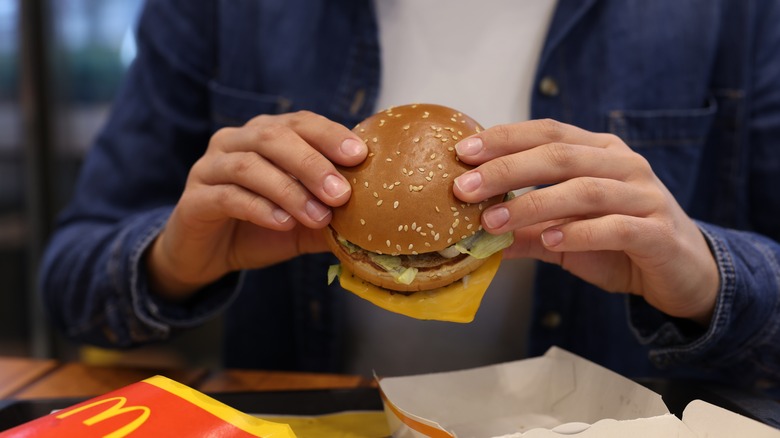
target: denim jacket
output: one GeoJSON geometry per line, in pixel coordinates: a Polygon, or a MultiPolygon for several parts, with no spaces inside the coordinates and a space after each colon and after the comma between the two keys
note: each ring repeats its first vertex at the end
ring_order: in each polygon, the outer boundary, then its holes
{"type": "MultiPolygon", "coordinates": [[[[98,345],[124,347],[161,340],[222,313],[225,317],[225,364],[229,366],[339,371],[343,289],[325,285],[325,272],[334,259],[326,254],[303,256],[265,269],[229,274],[185,303],[171,305],[149,293],[142,254],[160,230],[181,193],[190,166],[204,153],[211,135],[220,127],[240,125],[255,116],[308,109],[350,127],[374,112],[380,79],[378,35],[370,0],[149,0],[138,26],[138,54],[109,119],[85,161],[72,201],[62,214],[44,259],[41,284],[46,306],[57,326],[73,339],[98,345]]],[[[614,132],[649,160],[659,177],[698,224],[708,240],[721,272],[721,288],[711,325],[706,328],[663,315],[639,298],[599,291],[551,265],[538,264],[529,354],[540,354],[551,345],[560,346],[629,376],[698,375],[751,385],[780,383],[780,244],[780,46],[780,3],[774,1],[714,0],[559,0],[538,66],[531,107],[533,118],[552,118],[598,132],[614,132]]]]}

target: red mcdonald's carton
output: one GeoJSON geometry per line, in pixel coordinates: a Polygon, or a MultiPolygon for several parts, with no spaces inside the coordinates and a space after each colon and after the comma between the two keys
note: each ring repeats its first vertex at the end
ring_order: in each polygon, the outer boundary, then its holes
{"type": "Polygon", "coordinates": [[[153,437],[217,436],[223,438],[241,437],[296,438],[289,425],[266,421],[241,412],[185,385],[162,376],[155,376],[47,415],[0,433],[0,437],[76,437],[80,438],[99,437],[113,438],[132,437],[153,437]]]}

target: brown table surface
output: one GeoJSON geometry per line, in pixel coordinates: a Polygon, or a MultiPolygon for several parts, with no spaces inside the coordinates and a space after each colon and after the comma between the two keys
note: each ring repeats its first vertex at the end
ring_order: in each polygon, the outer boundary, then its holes
{"type": "Polygon", "coordinates": [[[76,362],[60,362],[53,360],[0,356],[0,399],[17,399],[83,397],[100,395],[155,375],[163,375],[200,391],[208,393],[249,391],[300,390],[369,387],[374,385],[372,380],[360,376],[276,371],[240,370],[209,370],[201,368],[185,369],[166,369],[138,367],[88,365],[76,362]]]}

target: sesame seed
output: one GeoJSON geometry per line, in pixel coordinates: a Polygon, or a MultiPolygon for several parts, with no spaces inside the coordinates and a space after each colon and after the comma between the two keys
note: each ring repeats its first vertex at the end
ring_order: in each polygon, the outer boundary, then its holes
{"type": "Polygon", "coordinates": [[[456,212],[457,210],[457,208],[455,207],[450,207],[451,211],[456,212]]]}
{"type": "Polygon", "coordinates": [[[398,244],[396,244],[396,249],[399,251],[403,250],[402,249],[400,245],[398,244]]]}
{"type": "Polygon", "coordinates": [[[432,182],[432,178],[428,176],[426,176],[425,179],[430,182],[431,180],[432,182]]]}
{"type": "Polygon", "coordinates": [[[429,112],[425,111],[422,117],[422,118],[427,119],[429,116],[429,112]]]}
{"type": "Polygon", "coordinates": [[[403,225],[399,225],[398,228],[398,230],[399,232],[403,230],[404,226],[403,225]]]}
{"type": "Polygon", "coordinates": [[[454,218],[455,217],[459,216],[460,213],[456,211],[456,212],[453,213],[454,218]]]}
{"type": "Polygon", "coordinates": [[[444,143],[448,142],[449,139],[447,137],[443,137],[442,139],[441,137],[441,142],[444,143]]]}
{"type": "Polygon", "coordinates": [[[387,247],[390,247],[391,243],[390,244],[390,240],[386,240],[386,243],[387,247]]]}
{"type": "Polygon", "coordinates": [[[412,251],[412,255],[418,255],[418,252],[416,251],[412,251]]]}
{"type": "Polygon", "coordinates": [[[381,205],[383,202],[384,201],[380,199],[377,203],[376,205],[378,206],[382,206],[381,205]]]}
{"type": "Polygon", "coordinates": [[[357,182],[356,178],[353,178],[352,180],[353,184],[357,184],[357,182]]]}
{"type": "Polygon", "coordinates": [[[367,188],[369,187],[369,184],[367,180],[365,183],[364,181],[364,187],[367,188]]]}
{"type": "Polygon", "coordinates": [[[449,234],[452,235],[454,234],[454,232],[453,228],[449,228],[449,234]]]}
{"type": "Polygon", "coordinates": [[[391,190],[396,186],[392,184],[387,187],[388,190],[391,190]]]}
{"type": "Polygon", "coordinates": [[[403,130],[407,130],[411,127],[409,126],[411,125],[407,124],[403,126],[403,130]]]}
{"type": "Polygon", "coordinates": [[[446,149],[450,152],[453,152],[454,151],[454,147],[449,147],[446,149]]]}
{"type": "Polygon", "coordinates": [[[448,238],[447,242],[448,244],[452,242],[452,238],[448,238]]]}
{"type": "Polygon", "coordinates": [[[434,153],[430,155],[430,159],[432,160],[435,159],[436,155],[435,153],[434,153]]]}
{"type": "Polygon", "coordinates": [[[430,223],[427,223],[426,226],[430,229],[434,228],[432,227],[434,226],[430,223]]]}
{"type": "Polygon", "coordinates": [[[360,221],[361,225],[365,225],[366,223],[366,221],[365,220],[361,218],[360,221]]]}
{"type": "Polygon", "coordinates": [[[368,240],[371,241],[372,240],[372,236],[370,233],[368,236],[368,240]]]}
{"type": "Polygon", "coordinates": [[[404,225],[403,227],[404,231],[408,231],[409,228],[408,225],[404,225]]]}
{"type": "Polygon", "coordinates": [[[391,162],[393,161],[392,158],[389,157],[387,158],[386,159],[387,162],[391,162]]]}
{"type": "Polygon", "coordinates": [[[409,244],[408,246],[408,250],[412,250],[413,248],[413,244],[409,244]]]}
{"type": "Polygon", "coordinates": [[[461,236],[461,239],[466,239],[468,236],[464,234],[464,235],[461,236]]]}
{"type": "Polygon", "coordinates": [[[464,216],[464,220],[466,221],[470,221],[470,218],[468,216],[464,216]]]}
{"type": "Polygon", "coordinates": [[[395,181],[394,184],[396,186],[398,186],[402,183],[399,181],[395,181]]]}
{"type": "Polygon", "coordinates": [[[455,220],[452,225],[453,229],[454,228],[458,226],[460,221],[458,220],[460,219],[455,219],[455,220]]]}
{"type": "Polygon", "coordinates": [[[413,140],[414,143],[418,143],[420,140],[420,138],[419,137],[415,137],[413,140]]]}
{"type": "Polygon", "coordinates": [[[468,230],[471,230],[473,228],[473,224],[468,224],[467,227],[468,230]]]}
{"type": "Polygon", "coordinates": [[[437,167],[439,170],[443,170],[443,166],[442,164],[438,164],[437,167]]]}
{"type": "Polygon", "coordinates": [[[424,245],[427,247],[431,247],[431,244],[428,242],[424,242],[424,245]]]}
{"type": "Polygon", "coordinates": [[[453,117],[449,119],[453,122],[457,122],[457,120],[453,117]]]}
{"type": "Polygon", "coordinates": [[[384,126],[385,122],[385,121],[386,120],[382,119],[381,118],[379,126],[381,127],[384,126]]]}
{"type": "Polygon", "coordinates": [[[425,232],[420,232],[420,235],[423,236],[427,236],[427,233],[425,232]]]}
{"type": "Polygon", "coordinates": [[[377,137],[373,137],[372,140],[375,144],[376,143],[378,142],[378,138],[377,137]]]}
{"type": "Polygon", "coordinates": [[[395,209],[397,209],[399,205],[399,201],[395,201],[393,207],[395,209]]]}
{"type": "Polygon", "coordinates": [[[416,223],[417,222],[413,222],[411,226],[412,229],[416,229],[417,228],[416,223]]]}
{"type": "Polygon", "coordinates": [[[385,183],[383,183],[383,188],[387,189],[385,188],[387,188],[387,184],[385,183]]]}
{"type": "Polygon", "coordinates": [[[436,138],[441,138],[442,136],[442,134],[438,133],[437,134],[433,136],[436,138]]]}
{"type": "Polygon", "coordinates": [[[435,206],[435,210],[438,212],[440,212],[440,210],[438,206],[435,206]]]}
{"type": "Polygon", "coordinates": [[[407,170],[405,167],[403,168],[402,169],[402,174],[406,175],[408,171],[407,170]]]}
{"type": "Polygon", "coordinates": [[[418,168],[418,170],[420,173],[424,173],[425,169],[423,167],[419,167],[421,168],[418,168]]]}
{"type": "Polygon", "coordinates": [[[373,192],[373,197],[378,198],[378,194],[377,192],[373,192]]]}
{"type": "Polygon", "coordinates": [[[435,233],[434,236],[434,240],[437,241],[440,239],[440,235],[439,233],[435,233]]]}
{"type": "Polygon", "coordinates": [[[419,232],[417,233],[422,233],[422,227],[420,226],[418,226],[415,231],[419,232]]]}

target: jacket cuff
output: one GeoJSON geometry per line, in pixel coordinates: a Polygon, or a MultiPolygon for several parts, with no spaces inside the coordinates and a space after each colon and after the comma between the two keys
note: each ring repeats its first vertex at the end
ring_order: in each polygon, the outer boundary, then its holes
{"type": "Polygon", "coordinates": [[[653,347],[649,353],[650,360],[661,369],[677,364],[693,363],[706,368],[727,368],[747,359],[757,334],[762,332],[773,333],[780,329],[780,322],[771,316],[779,302],[773,291],[777,291],[777,261],[771,254],[771,241],[755,234],[724,229],[713,225],[697,222],[714,255],[720,275],[720,288],[709,327],[702,327],[686,319],[670,317],[647,304],[641,297],[632,296],[627,299],[629,322],[638,340],[643,344],[653,347]]]}
{"type": "Polygon", "coordinates": [[[145,252],[163,229],[172,209],[166,208],[164,212],[157,210],[153,221],[147,221],[147,226],[140,230],[128,258],[128,271],[130,275],[130,292],[133,311],[138,319],[144,323],[157,338],[167,338],[175,329],[195,327],[218,315],[228,307],[240,291],[244,276],[243,272],[231,273],[196,292],[193,296],[182,302],[171,302],[161,297],[150,290],[147,270],[145,266],[145,252]]]}

